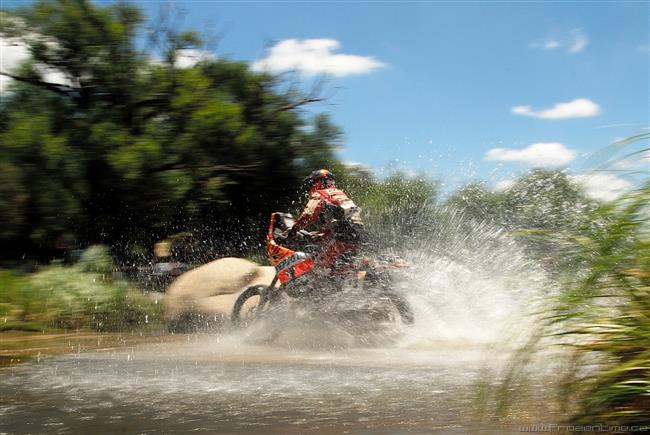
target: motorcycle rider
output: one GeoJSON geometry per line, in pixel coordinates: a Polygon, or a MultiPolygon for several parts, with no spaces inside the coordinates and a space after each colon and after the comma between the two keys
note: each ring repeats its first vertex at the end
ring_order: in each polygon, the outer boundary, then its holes
{"type": "Polygon", "coordinates": [[[364,231],[360,208],[341,190],[336,187],[334,175],[326,169],[321,169],[313,172],[303,180],[303,185],[308,191],[308,201],[304,209],[289,232],[289,238],[295,236],[297,232],[311,225],[318,226],[318,238],[314,240],[320,245],[320,251],[315,258],[316,270],[329,272],[341,266],[353,262],[360,252],[362,242],[364,238],[364,231]]]}

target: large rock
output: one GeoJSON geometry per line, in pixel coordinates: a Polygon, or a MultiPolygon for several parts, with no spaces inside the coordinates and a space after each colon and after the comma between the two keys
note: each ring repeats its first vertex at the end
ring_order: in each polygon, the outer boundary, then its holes
{"type": "Polygon", "coordinates": [[[269,285],[274,275],[274,268],[269,266],[262,266],[247,260],[236,258],[223,258],[206,264],[182,274],[167,289],[165,300],[165,317],[171,329],[195,329],[202,326],[221,325],[229,321],[230,315],[235,301],[239,294],[247,288],[254,285],[269,285]]]}

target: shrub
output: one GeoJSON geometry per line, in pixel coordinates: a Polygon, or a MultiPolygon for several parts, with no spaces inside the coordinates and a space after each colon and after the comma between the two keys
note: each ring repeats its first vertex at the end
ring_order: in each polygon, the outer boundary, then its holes
{"type": "Polygon", "coordinates": [[[3,290],[0,294],[0,330],[16,329],[23,330],[72,329],[92,329],[102,331],[118,331],[138,327],[152,327],[162,322],[162,307],[125,281],[111,278],[112,262],[105,248],[91,248],[79,265],[68,267],[58,265],[46,267],[31,275],[22,275],[9,271],[0,271],[0,285],[3,290]]]}

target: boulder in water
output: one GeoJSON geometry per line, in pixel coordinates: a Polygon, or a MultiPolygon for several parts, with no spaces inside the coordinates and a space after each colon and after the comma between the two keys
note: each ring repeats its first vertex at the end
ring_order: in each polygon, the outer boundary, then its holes
{"type": "Polygon", "coordinates": [[[218,326],[228,322],[236,298],[247,288],[254,285],[270,285],[274,275],[274,268],[269,266],[261,266],[248,260],[237,258],[223,258],[200,266],[183,274],[173,281],[167,290],[165,300],[165,318],[171,330],[191,330],[203,327],[218,326]]]}

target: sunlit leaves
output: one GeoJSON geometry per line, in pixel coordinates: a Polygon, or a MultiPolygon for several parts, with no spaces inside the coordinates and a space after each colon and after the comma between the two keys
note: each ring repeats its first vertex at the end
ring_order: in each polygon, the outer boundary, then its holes
{"type": "MultiPolygon", "coordinates": [[[[141,13],[134,7],[123,3],[103,5],[84,0],[41,1],[12,12],[24,21],[13,20],[13,34],[29,46],[34,60],[16,72],[27,80],[17,83],[0,108],[1,163],[7,168],[0,200],[10,208],[2,215],[5,240],[32,240],[35,251],[51,246],[60,233],[76,234],[81,244],[100,240],[116,246],[138,245],[147,246],[171,233],[188,230],[226,238],[235,233],[244,237],[263,238],[263,225],[269,212],[285,207],[292,201],[299,180],[316,165],[336,163],[333,151],[340,143],[340,131],[325,117],[317,117],[308,129],[298,114],[283,109],[289,100],[276,89],[276,78],[250,71],[245,63],[209,57],[198,65],[181,68],[171,59],[161,61],[165,51],[142,53],[137,42],[141,13]],[[67,83],[61,89],[38,83],[45,68],[59,73],[67,83]],[[310,156],[299,161],[298,155],[310,156]]],[[[197,32],[167,28],[160,37],[172,52],[202,45],[197,32]]]]}

